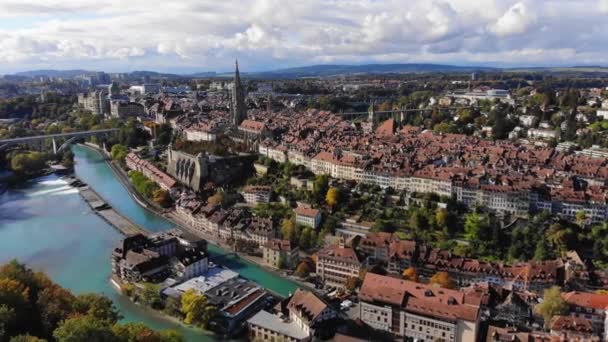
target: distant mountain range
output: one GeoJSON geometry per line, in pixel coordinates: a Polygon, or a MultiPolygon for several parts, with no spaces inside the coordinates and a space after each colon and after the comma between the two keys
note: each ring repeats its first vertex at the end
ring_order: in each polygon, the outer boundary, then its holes
{"type": "MultiPolygon", "coordinates": [[[[274,79],[290,79],[314,77],[325,77],[345,75],[388,74],[423,73],[431,73],[435,72],[448,73],[493,72],[507,71],[512,72],[547,72],[551,73],[566,72],[608,73],[608,68],[599,66],[546,67],[535,67],[501,68],[481,66],[462,66],[418,63],[416,64],[376,64],[354,65],[316,65],[281,69],[258,72],[241,72],[243,76],[249,78],[274,79]]],[[[142,78],[147,76],[173,79],[199,77],[219,77],[224,78],[233,76],[232,72],[217,73],[213,72],[200,72],[187,74],[165,73],[150,71],[133,71],[126,74],[133,78],[142,78]]],[[[93,73],[92,71],[82,70],[51,70],[38,70],[19,72],[14,76],[29,77],[43,76],[54,77],[73,78],[80,75],[93,73]]]]}
{"type": "Polygon", "coordinates": [[[459,66],[435,64],[366,64],[364,65],[318,65],[290,68],[261,72],[247,73],[246,75],[253,77],[270,78],[292,78],[315,77],[322,77],[342,75],[373,74],[427,73],[434,72],[463,72],[486,71],[496,71],[500,69],[489,67],[467,66],[459,66]]]}
{"type": "Polygon", "coordinates": [[[72,78],[82,74],[93,73],[90,71],[77,69],[73,70],[63,70],[45,69],[40,70],[34,70],[28,71],[18,72],[14,74],[15,76],[32,77],[46,76],[47,77],[55,77],[72,78]]]}

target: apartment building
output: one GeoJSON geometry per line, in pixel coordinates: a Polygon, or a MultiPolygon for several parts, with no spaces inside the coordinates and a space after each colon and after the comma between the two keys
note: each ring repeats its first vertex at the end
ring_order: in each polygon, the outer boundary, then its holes
{"type": "Polygon", "coordinates": [[[370,233],[359,242],[358,248],[368,256],[370,262],[374,262],[378,261],[381,262],[388,263],[389,257],[389,246],[393,240],[393,236],[391,233],[381,232],[377,232],[373,233],[370,233]]]}
{"type": "Polygon", "coordinates": [[[468,298],[464,292],[436,287],[371,273],[367,273],[359,293],[360,305],[360,320],[376,329],[388,332],[400,337],[407,337],[422,341],[448,341],[463,342],[476,341],[479,329],[480,309],[479,299],[473,298],[468,298]]]}
{"type": "Polygon", "coordinates": [[[316,273],[326,285],[333,286],[344,287],[346,284],[349,278],[358,277],[361,269],[361,259],[360,257],[353,248],[335,245],[331,245],[319,251],[317,254],[316,273]]]}
{"type": "Polygon", "coordinates": [[[297,264],[299,257],[299,249],[297,246],[293,246],[289,240],[271,239],[264,245],[262,245],[263,257],[264,262],[268,265],[277,268],[292,268],[297,264]]]}
{"type": "Polygon", "coordinates": [[[294,210],[296,217],[296,223],[302,225],[314,228],[315,229],[319,227],[321,220],[321,215],[320,210],[312,208],[302,205],[298,205],[294,210]]]}
{"type": "Polygon", "coordinates": [[[269,203],[271,198],[272,190],[270,186],[251,185],[246,187],[241,191],[241,195],[242,195],[246,203],[252,204],[265,203],[269,203]]]}

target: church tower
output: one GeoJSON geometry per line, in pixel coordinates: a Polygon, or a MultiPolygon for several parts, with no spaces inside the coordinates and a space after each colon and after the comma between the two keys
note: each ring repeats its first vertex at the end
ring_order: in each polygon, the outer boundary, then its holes
{"type": "Polygon", "coordinates": [[[371,124],[372,130],[376,130],[375,129],[378,125],[380,123],[379,116],[376,114],[374,106],[376,104],[372,101],[368,110],[368,122],[372,123],[371,124]]]}
{"type": "Polygon", "coordinates": [[[235,73],[232,92],[231,106],[232,122],[234,126],[239,126],[242,121],[246,119],[247,114],[247,110],[245,106],[244,97],[244,93],[240,78],[238,66],[238,59],[235,63],[236,68],[235,73]]]}

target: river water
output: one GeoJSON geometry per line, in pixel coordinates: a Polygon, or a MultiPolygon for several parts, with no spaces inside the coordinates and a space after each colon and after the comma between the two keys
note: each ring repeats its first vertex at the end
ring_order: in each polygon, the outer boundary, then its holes
{"type": "MultiPolygon", "coordinates": [[[[44,271],[61,285],[77,293],[92,292],[105,294],[114,301],[124,317],[124,321],[143,322],[156,329],[174,328],[180,331],[188,341],[213,341],[214,337],[169,321],[132,303],[115,292],[108,281],[111,272],[110,257],[111,249],[123,237],[96,215],[81,198],[76,189],[72,188],[64,181],[53,175],[34,180],[17,189],[10,189],[0,197],[0,264],[15,258],[33,268],[44,271]]],[[[134,222],[151,231],[160,231],[171,228],[170,222],[149,212],[138,205],[119,181],[97,152],[81,146],[74,146],[76,175],[93,188],[117,210],[134,222]]],[[[253,264],[234,257],[222,258],[222,264],[267,288],[284,295],[295,290],[297,285],[253,264]]],[[[223,254],[225,252],[212,244],[208,246],[211,255],[223,254]]]]}

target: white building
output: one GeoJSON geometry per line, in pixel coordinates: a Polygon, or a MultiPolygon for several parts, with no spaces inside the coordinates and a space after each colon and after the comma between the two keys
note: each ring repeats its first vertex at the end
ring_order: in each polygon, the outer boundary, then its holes
{"type": "Polygon", "coordinates": [[[263,203],[269,203],[271,198],[272,190],[271,186],[260,186],[258,185],[256,186],[251,185],[244,188],[241,193],[246,203],[254,204],[263,203]]]}
{"type": "Polygon", "coordinates": [[[530,138],[551,139],[556,139],[558,138],[558,134],[555,130],[545,129],[536,129],[532,128],[528,130],[528,137],[530,138]]]}
{"type": "Polygon", "coordinates": [[[303,206],[299,206],[294,209],[294,211],[296,214],[296,223],[302,225],[314,228],[315,229],[319,227],[321,220],[321,214],[319,210],[312,208],[303,206]]]}

